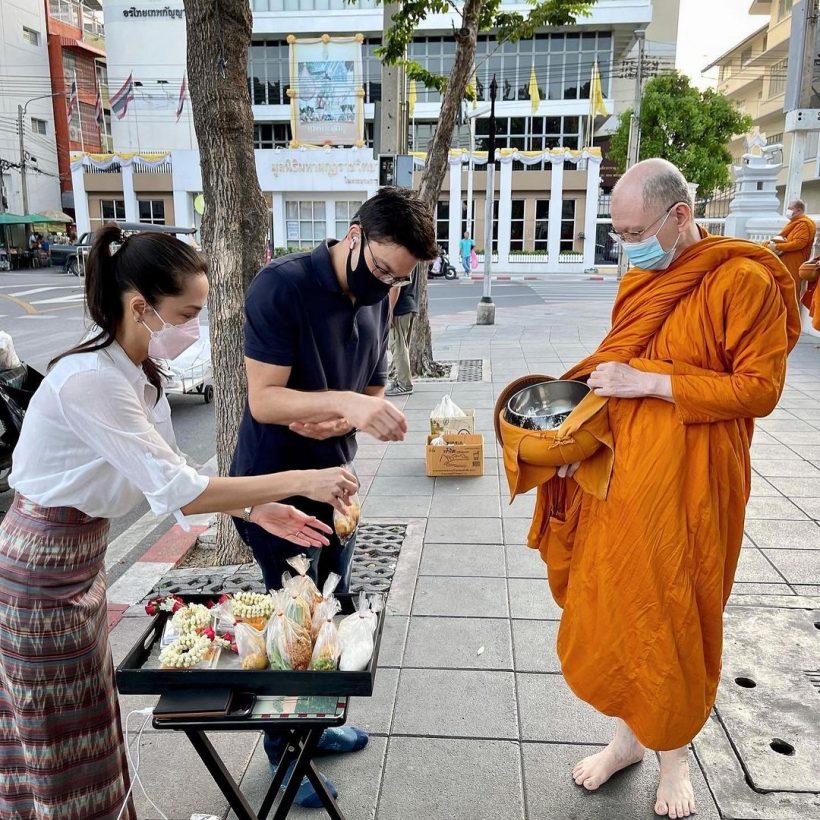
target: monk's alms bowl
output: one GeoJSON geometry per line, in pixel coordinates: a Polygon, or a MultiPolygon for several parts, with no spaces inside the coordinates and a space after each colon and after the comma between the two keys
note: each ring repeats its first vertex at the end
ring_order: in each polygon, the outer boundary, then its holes
{"type": "Polygon", "coordinates": [[[504,420],[513,425],[525,430],[536,431],[545,431],[557,429],[589,392],[590,388],[583,382],[572,380],[550,380],[526,387],[515,393],[509,400],[504,411],[504,420]]]}

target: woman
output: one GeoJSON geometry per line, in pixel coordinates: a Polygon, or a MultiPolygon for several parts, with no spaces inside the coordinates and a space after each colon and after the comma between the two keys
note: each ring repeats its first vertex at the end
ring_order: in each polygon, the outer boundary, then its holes
{"type": "MultiPolygon", "coordinates": [[[[198,252],[168,234],[145,233],[124,238],[116,225],[99,231],[86,266],[86,307],[98,330],[91,338],[56,359],[28,409],[9,479],[17,494],[0,528],[0,817],[19,820],[117,818],[129,784],[107,630],[104,560],[110,518],[126,514],[145,497],[155,514],[187,515],[219,511],[252,521],[274,534],[306,547],[327,545],[328,526],[276,500],[300,494],[344,509],[343,499],[358,488],[354,476],[341,468],[250,477],[206,478],[187,465],[175,442],[167,398],[162,394],[156,358],[175,358],[199,337],[198,315],[207,302],[207,264],[198,252]]],[[[130,803],[124,817],[136,817],[130,803]]]]}

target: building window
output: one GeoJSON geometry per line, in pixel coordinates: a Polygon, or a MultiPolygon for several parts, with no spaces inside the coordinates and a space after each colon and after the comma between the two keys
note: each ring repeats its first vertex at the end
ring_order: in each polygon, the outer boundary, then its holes
{"type": "Polygon", "coordinates": [[[778,0],[777,13],[777,20],[780,21],[792,13],[793,0],[778,0]]]}
{"type": "Polygon", "coordinates": [[[750,46],[741,53],[740,60],[741,68],[746,66],[750,62],[752,58],[752,47],[750,46]]]}
{"type": "Polygon", "coordinates": [[[353,218],[362,204],[359,199],[354,201],[336,201],[335,206],[335,211],[336,237],[343,237],[346,233],[353,218]]]}
{"type": "MultiPolygon", "coordinates": [[[[560,239],[560,252],[570,252],[574,251],[575,227],[575,200],[564,200],[562,204],[560,239]]],[[[536,200],[534,250],[548,251],[549,221],[549,200],[536,200]]]]}
{"type": "Polygon", "coordinates": [[[254,149],[261,149],[285,148],[289,146],[290,142],[290,131],[289,124],[285,123],[258,123],[254,125],[254,149]]]}
{"type": "Polygon", "coordinates": [[[782,145],[784,140],[784,132],[779,132],[766,137],[766,146],[777,145],[782,145]]]}
{"type": "Polygon", "coordinates": [[[36,118],[31,118],[31,128],[33,133],[43,135],[47,135],[47,122],[44,120],[36,118]]]}
{"type": "Polygon", "coordinates": [[[98,221],[105,223],[115,221],[125,221],[126,217],[124,200],[112,199],[101,199],[99,202],[99,208],[100,218],[92,221],[98,221]]]}
{"type": "Polygon", "coordinates": [[[165,219],[165,205],[164,200],[139,200],[138,205],[139,221],[143,223],[162,225],[166,224],[165,219]]]}
{"type": "Polygon", "coordinates": [[[510,251],[523,251],[524,247],[524,224],[525,200],[521,199],[513,199],[511,203],[511,218],[510,251]]]}
{"type": "Polygon", "coordinates": [[[27,27],[23,26],[23,37],[24,41],[30,44],[35,46],[39,46],[40,42],[40,33],[37,31],[27,27]]]}
{"type": "Polygon", "coordinates": [[[326,238],[326,224],[325,201],[286,201],[286,224],[287,248],[295,248],[314,247],[326,238]]]}
{"type": "Polygon", "coordinates": [[[436,232],[437,242],[445,251],[449,252],[449,227],[450,223],[449,200],[439,200],[437,204],[436,215],[436,232]]]}
{"type": "Polygon", "coordinates": [[[788,57],[778,61],[771,66],[769,82],[769,97],[772,98],[784,93],[786,85],[788,66],[788,57]]]}

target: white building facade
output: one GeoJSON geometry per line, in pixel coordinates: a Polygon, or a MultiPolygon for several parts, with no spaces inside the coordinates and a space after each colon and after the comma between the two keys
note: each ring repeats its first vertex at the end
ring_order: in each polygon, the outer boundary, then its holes
{"type": "MultiPolygon", "coordinates": [[[[597,63],[608,117],[597,117],[594,144],[599,143],[633,94],[634,81],[620,75],[633,50],[636,29],[647,32],[647,53],[661,65],[674,65],[678,1],[598,0],[591,15],[564,29],[539,32],[533,39],[499,46],[492,34],[482,35],[477,46],[477,108],[488,109],[489,82],[495,75],[499,89],[496,107],[498,160],[492,249],[508,272],[578,272],[608,260],[607,224],[597,215],[601,152],[587,150],[592,68],[597,63]],[[540,100],[534,112],[529,86],[534,71],[540,100]]],[[[378,188],[378,167],[373,151],[378,149],[377,107],[381,100],[381,64],[374,52],[381,42],[383,8],[368,0],[349,5],[340,0],[253,0],[253,42],[249,53],[248,82],[255,123],[254,138],[259,179],[270,208],[272,246],[302,249],[340,232],[358,205],[378,188]],[[364,92],[364,147],[292,148],[288,35],[318,37],[325,34],[335,37],[362,36],[362,85],[364,92]]],[[[154,222],[160,212],[166,224],[197,224],[193,203],[201,188],[189,100],[177,122],[178,93],[185,70],[185,23],[181,0],[141,0],[137,6],[105,2],[109,86],[112,96],[133,76],[135,98],[123,120],[112,117],[114,148],[124,158],[75,158],[73,174],[87,192],[87,227],[129,214],[154,222]],[[118,197],[114,177],[124,178],[118,197]],[[123,165],[131,169],[111,174],[123,165]]],[[[476,120],[472,203],[468,203],[469,125],[460,124],[453,139],[454,152],[437,210],[438,239],[450,252],[471,218],[472,232],[482,246],[486,153],[489,116],[482,110],[476,120]]],[[[431,71],[447,75],[456,53],[452,31],[458,15],[431,15],[421,26],[408,54],[431,71]]],[[[440,109],[440,94],[418,86],[409,128],[408,144],[419,170],[440,109]]],[[[513,1],[504,5],[526,14],[528,5],[513,1]]]]}
{"type": "Polygon", "coordinates": [[[1,0],[0,5],[0,159],[5,169],[1,171],[7,212],[23,215],[24,209],[20,163],[20,145],[18,125],[18,106],[24,106],[23,137],[27,174],[28,214],[60,209],[61,201],[51,91],[51,79],[47,43],[47,24],[43,0],[1,0]]]}

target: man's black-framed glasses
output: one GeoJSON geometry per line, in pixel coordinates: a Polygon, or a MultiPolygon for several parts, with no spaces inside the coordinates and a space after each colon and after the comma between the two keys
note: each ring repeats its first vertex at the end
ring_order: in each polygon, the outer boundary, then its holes
{"type": "Polygon", "coordinates": [[[361,234],[364,244],[370,253],[374,268],[371,271],[376,278],[384,284],[393,287],[400,288],[408,286],[412,281],[412,276],[408,277],[396,277],[393,273],[382,266],[375,256],[369,244],[369,241],[360,225],[361,234]]]}

